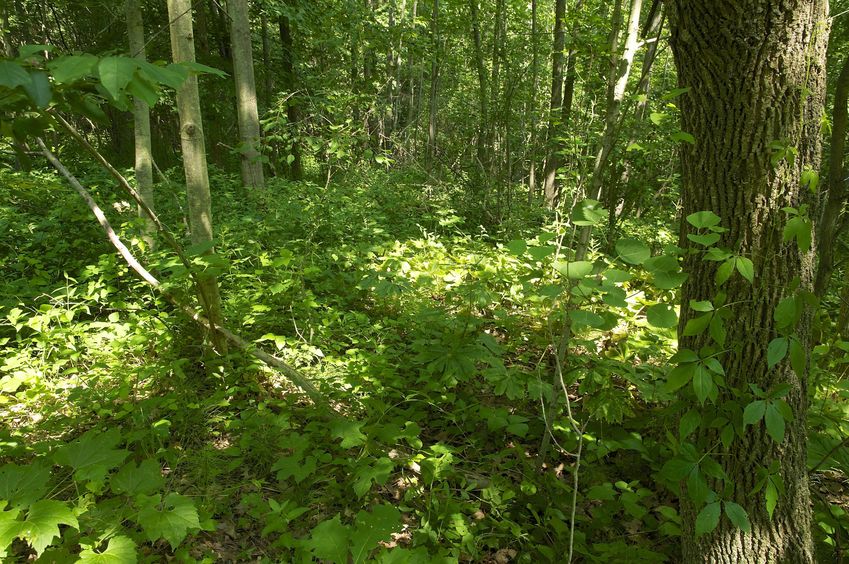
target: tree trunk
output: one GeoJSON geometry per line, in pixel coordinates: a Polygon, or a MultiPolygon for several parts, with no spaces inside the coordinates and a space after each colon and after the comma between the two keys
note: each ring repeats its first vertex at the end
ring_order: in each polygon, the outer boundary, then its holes
{"type": "MultiPolygon", "coordinates": [[[[177,106],[180,122],[181,142],[186,181],[191,239],[193,245],[207,245],[213,242],[213,229],[210,191],[197,77],[191,74],[177,90],[177,106]]],[[[175,63],[195,61],[195,56],[191,6],[191,0],[168,0],[168,8],[173,59],[175,63]]],[[[200,300],[211,323],[219,327],[223,321],[217,277],[201,274],[199,278],[200,300]]],[[[223,353],[226,349],[226,342],[213,332],[211,336],[217,349],[223,353]]]]}
{"type": "Polygon", "coordinates": [[[272,105],[272,88],[273,90],[271,67],[271,52],[268,29],[268,21],[266,13],[263,11],[261,15],[262,51],[263,77],[263,88],[265,109],[268,110],[272,105]]]}
{"type": "Polygon", "coordinates": [[[533,201],[537,190],[536,181],[536,160],[537,154],[536,150],[537,138],[537,92],[539,88],[539,78],[538,29],[538,7],[537,0],[531,0],[531,41],[532,61],[531,65],[532,83],[532,87],[530,99],[530,127],[529,150],[528,179],[528,204],[531,205],[533,201]]]}
{"type": "MultiPolygon", "coordinates": [[[[138,97],[134,97],[133,115],[134,119],[135,165],[135,175],[139,193],[143,201],[151,210],[155,210],[154,204],[151,141],[150,113],[148,105],[138,97]]],[[[138,0],[127,0],[125,6],[130,54],[140,60],[145,60],[145,50],[144,27],[138,0]]],[[[140,205],[138,211],[139,217],[145,220],[145,239],[150,247],[153,243],[152,235],[156,230],[152,220],[140,205]]]]}
{"type": "Polygon", "coordinates": [[[436,158],[437,146],[437,120],[439,71],[440,70],[439,57],[440,50],[439,27],[439,0],[433,0],[432,6],[431,25],[432,58],[431,63],[430,86],[429,109],[427,156],[428,160],[428,168],[431,169],[436,158]]]}
{"type": "Polygon", "coordinates": [[[564,23],[566,6],[564,0],[556,0],[555,7],[555,20],[552,59],[552,77],[547,136],[548,152],[544,172],[544,186],[543,191],[546,204],[552,208],[556,205],[558,192],[555,180],[559,162],[554,141],[556,134],[557,117],[562,105],[563,63],[564,59],[563,54],[565,46],[565,34],[564,23]]]}
{"type": "Polygon", "coordinates": [[[478,78],[478,93],[479,119],[476,143],[476,164],[482,171],[486,169],[487,158],[486,154],[489,110],[487,77],[484,59],[480,29],[478,0],[469,0],[475,61],[478,78]]]}
{"type": "MultiPolygon", "coordinates": [[[[834,100],[827,190],[828,194],[819,225],[818,242],[819,262],[816,275],[815,292],[819,298],[824,296],[830,281],[834,263],[833,248],[839,234],[839,218],[846,199],[846,190],[844,186],[844,157],[846,144],[847,126],[849,117],[849,57],[846,57],[836,84],[834,100]]],[[[843,304],[840,308],[849,311],[848,304],[843,304]]]]}
{"type": "MultiPolygon", "coordinates": [[[[763,420],[738,431],[726,452],[717,452],[716,458],[729,479],[723,484],[711,484],[722,498],[743,506],[751,522],[751,534],[734,527],[724,515],[715,531],[695,538],[696,508],[687,493],[682,493],[684,563],[813,563],[814,553],[811,535],[812,513],[806,465],[806,421],[807,399],[805,374],[794,372],[787,358],[769,369],[766,356],[769,341],[786,332],[773,317],[780,300],[811,288],[814,251],[802,251],[795,242],[783,243],[782,232],[788,218],[781,208],[809,203],[813,196],[799,181],[806,165],[818,171],[820,156],[819,130],[824,100],[825,54],[828,32],[826,0],[747,0],[740,2],[705,2],[698,0],[670,0],[667,5],[679,85],[691,89],[679,99],[683,130],[694,135],[695,144],[681,143],[683,216],[707,209],[717,214],[726,230],[716,245],[753,261],[754,283],[735,274],[722,287],[727,318],[725,346],[712,344],[708,335],[685,336],[686,323],[698,314],[686,306],[693,300],[715,300],[718,290],[713,280],[719,263],[703,260],[700,253],[686,255],[684,267],[689,277],[682,290],[679,344],[694,351],[713,345],[726,375],[716,406],[736,405],[735,414],[751,400],[750,383],[768,391],[784,384],[790,388],[785,398],[793,414],[780,444],[767,435],[763,420]],[[775,463],[785,486],[771,519],[766,511],[763,491],[753,494],[761,470],[775,463]],[[782,158],[776,143],[786,143],[798,153],[792,158],[782,158]]],[[[807,313],[791,329],[805,352],[810,350],[810,331],[807,313]]],[[[701,429],[698,434],[699,451],[718,450],[715,429],[701,429]]],[[[689,246],[686,235],[694,230],[683,224],[680,244],[689,246]]]]}
{"type": "Polygon", "coordinates": [[[282,50],[282,88],[290,97],[287,103],[287,119],[292,138],[290,150],[291,159],[287,158],[289,178],[293,180],[301,180],[303,176],[303,169],[298,126],[300,119],[299,105],[300,99],[297,93],[298,86],[295,65],[294,45],[290,22],[287,16],[280,16],[278,23],[282,50]]]}
{"type": "Polygon", "coordinates": [[[249,14],[248,0],[227,0],[231,24],[231,42],[233,57],[233,67],[236,90],[237,113],[240,138],[240,147],[239,147],[242,183],[245,188],[264,188],[264,177],[259,148],[260,140],[260,129],[253,61],[251,33],[249,14]]]}

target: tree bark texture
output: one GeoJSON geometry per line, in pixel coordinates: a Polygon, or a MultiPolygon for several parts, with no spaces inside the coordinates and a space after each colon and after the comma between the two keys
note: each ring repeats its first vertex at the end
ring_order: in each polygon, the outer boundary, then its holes
{"type": "MultiPolygon", "coordinates": [[[[708,209],[721,217],[721,226],[728,228],[717,245],[754,261],[754,280],[752,284],[735,273],[722,288],[728,313],[724,351],[718,357],[724,367],[726,386],[720,389],[717,406],[737,398],[730,390],[746,393],[751,383],[767,391],[785,383],[791,389],[785,398],[794,413],[781,444],[768,437],[762,420],[738,433],[727,452],[718,452],[716,458],[735,487],[725,498],[746,508],[753,530],[745,534],[723,516],[717,529],[696,539],[694,532],[697,509],[682,492],[683,556],[684,563],[807,563],[815,561],[811,535],[811,504],[806,466],[806,375],[794,373],[787,358],[769,370],[766,357],[768,343],[780,334],[773,315],[780,300],[795,294],[792,281],[798,276],[802,289],[810,290],[813,272],[813,251],[802,253],[795,242],[783,243],[782,233],[787,217],[781,208],[805,204],[812,196],[799,182],[805,165],[818,169],[820,157],[819,123],[824,101],[827,2],[823,0],[667,0],[672,45],[680,86],[691,89],[680,98],[683,130],[695,136],[695,144],[681,143],[683,216],[708,209]],[[752,495],[759,469],[768,467],[776,460],[786,488],[770,520],[766,510],[763,491],[752,495]],[[775,159],[776,143],[784,143],[798,151],[794,159],[775,159]]],[[[684,270],[690,275],[683,288],[679,335],[679,345],[698,352],[711,338],[682,334],[688,320],[698,314],[687,307],[691,300],[713,300],[719,292],[714,282],[717,263],[703,260],[700,253],[686,256],[684,270]]],[[[804,315],[794,331],[805,350],[809,350],[809,327],[804,315]]],[[[707,450],[718,444],[714,430],[700,431],[699,442],[707,450]]],[[[683,222],[681,245],[688,246],[689,224],[683,222]]],[[[722,496],[722,484],[712,484],[722,496]]]]}
{"type": "MultiPolygon", "coordinates": [[[[210,191],[197,76],[191,74],[177,90],[176,101],[180,121],[181,143],[186,183],[192,245],[201,245],[213,242],[213,228],[210,191]]],[[[168,7],[172,53],[174,62],[195,62],[195,55],[191,5],[191,0],[168,0],[168,7]]],[[[218,326],[223,322],[217,278],[205,275],[199,279],[200,299],[212,324],[218,326]]],[[[225,342],[212,333],[219,349],[224,348],[225,342]]]]}
{"type": "Polygon", "coordinates": [[[560,111],[562,102],[563,66],[564,58],[563,53],[565,46],[565,32],[564,23],[566,7],[565,0],[556,0],[555,7],[555,22],[553,34],[552,69],[552,77],[547,136],[548,150],[544,169],[543,190],[546,204],[550,207],[555,207],[557,199],[556,174],[559,162],[554,146],[554,139],[556,135],[557,115],[560,111]]]}
{"type": "MultiPolygon", "coordinates": [[[[135,175],[139,193],[145,204],[151,209],[155,209],[154,205],[150,113],[148,105],[138,97],[134,97],[133,115],[134,119],[135,161],[135,175]]],[[[125,4],[130,54],[140,60],[145,60],[146,55],[145,50],[144,27],[138,0],[128,0],[125,4]]],[[[148,244],[152,243],[151,235],[155,230],[150,219],[140,206],[138,212],[139,217],[145,219],[148,244]]]]}
{"type": "Polygon", "coordinates": [[[228,7],[231,24],[231,42],[232,46],[234,79],[236,90],[237,113],[240,138],[240,161],[243,187],[248,188],[264,188],[263,169],[259,151],[260,131],[252,51],[252,44],[248,0],[228,0],[228,7]]]}

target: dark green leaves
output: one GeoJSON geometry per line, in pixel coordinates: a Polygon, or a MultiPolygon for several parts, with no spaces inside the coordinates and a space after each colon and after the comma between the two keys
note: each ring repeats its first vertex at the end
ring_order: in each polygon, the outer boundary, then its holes
{"type": "Polygon", "coordinates": [[[788,338],[780,337],[772,340],[768,345],[767,354],[768,367],[772,368],[786,356],[789,347],[788,338]]]}
{"type": "Polygon", "coordinates": [[[190,499],[179,494],[170,493],[163,500],[159,494],[143,498],[139,502],[141,506],[137,519],[149,540],[154,541],[162,538],[168,541],[173,550],[184,540],[189,531],[199,529],[200,525],[196,508],[190,499]]]}
{"type": "Polygon", "coordinates": [[[655,304],[648,307],[646,311],[646,318],[649,324],[655,327],[662,328],[671,328],[676,326],[678,322],[678,317],[675,309],[667,304],[655,304]]]}
{"type": "Polygon", "coordinates": [[[102,85],[114,100],[118,100],[121,96],[126,87],[132,79],[138,65],[136,59],[125,57],[105,57],[98,63],[98,72],[102,85]]]}
{"type": "Polygon", "coordinates": [[[18,63],[11,61],[0,61],[0,85],[11,89],[20,86],[24,86],[31,83],[31,79],[29,73],[18,63]]]}
{"type": "Polygon", "coordinates": [[[60,448],[54,456],[55,461],[60,464],[72,467],[75,471],[75,478],[80,481],[102,482],[109,470],[118,466],[126,457],[128,453],[126,450],[115,448],[121,440],[120,432],[115,428],[103,433],[96,430],[89,431],[75,441],[60,448]]]}

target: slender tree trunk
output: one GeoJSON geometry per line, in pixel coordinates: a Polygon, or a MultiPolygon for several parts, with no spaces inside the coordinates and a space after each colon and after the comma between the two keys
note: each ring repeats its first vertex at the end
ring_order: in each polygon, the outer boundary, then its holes
{"type": "MultiPolygon", "coordinates": [[[[844,158],[846,147],[847,124],[849,118],[849,56],[844,62],[836,84],[834,100],[827,189],[828,193],[819,224],[818,245],[819,262],[816,275],[815,292],[819,297],[824,296],[829,284],[833,268],[834,257],[833,250],[839,231],[839,217],[847,196],[844,181],[845,176],[844,165],[844,158]]],[[[847,312],[841,315],[841,319],[849,317],[849,304],[843,303],[840,310],[847,312]]],[[[842,329],[845,324],[840,324],[842,329]]]]}
{"type": "MultiPolygon", "coordinates": [[[[210,191],[197,77],[191,74],[177,91],[177,105],[180,121],[181,142],[186,181],[191,239],[193,245],[207,245],[213,242],[213,228],[210,191]]],[[[171,44],[174,62],[195,62],[195,56],[191,6],[191,0],[167,0],[170,25],[171,44]]],[[[217,280],[215,276],[201,275],[199,286],[200,294],[199,298],[213,326],[221,326],[223,319],[217,280]]],[[[223,353],[227,344],[213,332],[211,336],[217,349],[223,353]]]]}
{"type": "MultiPolygon", "coordinates": [[[[686,490],[682,493],[683,563],[813,563],[812,516],[806,460],[806,374],[795,372],[786,358],[770,369],[767,363],[767,348],[772,339],[790,330],[805,352],[810,350],[810,314],[804,314],[786,330],[774,319],[780,300],[811,290],[814,262],[813,250],[803,252],[795,242],[783,243],[782,234],[788,216],[781,209],[809,203],[813,197],[799,180],[806,165],[818,171],[820,158],[820,120],[824,103],[825,55],[828,33],[827,0],[746,0],[742,2],[704,2],[700,0],[670,0],[667,5],[679,85],[691,89],[679,98],[683,130],[693,134],[696,144],[681,143],[683,216],[708,209],[718,215],[725,230],[717,245],[753,261],[754,283],[735,274],[722,286],[726,335],[725,345],[712,343],[709,335],[688,336],[684,330],[688,321],[699,314],[686,306],[693,300],[715,300],[719,290],[714,281],[718,263],[702,259],[702,252],[685,255],[684,267],[689,276],[682,290],[679,344],[696,352],[710,345],[724,368],[724,383],[715,406],[735,405],[733,417],[751,400],[750,384],[767,391],[787,385],[786,401],[793,412],[780,443],[770,437],[762,420],[738,432],[727,450],[719,446],[715,456],[728,480],[708,482],[721,498],[743,506],[752,525],[750,534],[735,527],[723,516],[714,532],[695,537],[696,518],[701,508],[695,506],[686,490]],[[784,486],[771,519],[767,512],[763,491],[753,493],[762,471],[775,463],[784,486]],[[798,154],[776,161],[776,140],[783,140],[798,154]]],[[[696,441],[701,452],[717,449],[716,429],[699,429],[696,441]]],[[[683,223],[680,244],[690,246],[685,236],[695,230],[683,223]]]]}
{"type": "Polygon", "coordinates": [[[271,52],[268,28],[268,21],[266,13],[263,11],[261,15],[262,50],[263,78],[263,96],[266,111],[273,105],[272,94],[273,86],[271,68],[271,52]]]}
{"type": "Polygon", "coordinates": [[[559,166],[559,158],[556,153],[556,147],[554,141],[557,131],[557,122],[562,106],[563,69],[565,42],[565,30],[564,25],[566,5],[564,0],[556,0],[555,7],[555,23],[553,37],[552,66],[552,76],[547,137],[548,150],[545,162],[543,188],[546,205],[552,208],[556,206],[558,193],[556,182],[556,173],[559,166]]]}
{"type": "Polygon", "coordinates": [[[431,65],[429,106],[428,137],[428,167],[431,169],[436,158],[437,148],[437,125],[438,91],[440,63],[439,11],[439,0],[432,0],[431,29],[432,56],[431,65]]]}
{"type": "Polygon", "coordinates": [[[477,166],[482,170],[486,169],[487,158],[486,154],[489,110],[487,77],[483,53],[479,19],[479,13],[478,0],[469,0],[475,61],[478,78],[478,92],[479,118],[476,145],[476,152],[477,166]]]}
{"type": "MultiPolygon", "coordinates": [[[[621,56],[617,59],[621,21],[621,0],[617,0],[614,10],[614,27],[611,36],[611,52],[612,62],[606,108],[604,129],[596,155],[587,197],[593,200],[599,200],[605,196],[602,190],[610,155],[615,144],[619,130],[621,109],[633,61],[638,45],[638,33],[642,0],[631,0],[631,3],[624,46],[621,56]]],[[[591,233],[591,226],[581,228],[576,255],[581,258],[586,257],[591,233]]]]}
{"type": "Polygon", "coordinates": [[[530,127],[528,177],[528,205],[532,204],[537,190],[536,182],[537,134],[538,123],[537,112],[537,94],[539,87],[539,73],[538,24],[538,0],[531,0],[531,41],[532,61],[531,65],[532,81],[532,87],[530,101],[530,127]]]}
{"type": "Polygon", "coordinates": [[[233,67],[236,91],[237,114],[240,137],[240,159],[242,183],[245,188],[264,188],[264,177],[259,148],[260,142],[260,129],[253,61],[251,33],[249,14],[248,0],[227,0],[231,24],[231,39],[233,58],[233,67]]]}
{"type": "MultiPolygon", "coordinates": [[[[150,112],[147,104],[138,97],[134,97],[133,115],[134,119],[135,161],[135,175],[139,193],[143,201],[151,210],[155,210],[154,204],[151,144],[150,112]]],[[[140,60],[144,61],[146,56],[145,49],[144,26],[138,0],[126,0],[125,6],[127,23],[130,54],[140,60]]],[[[153,246],[152,235],[156,230],[152,220],[140,205],[138,211],[139,217],[145,220],[145,231],[147,244],[153,246]]]]}
{"type": "Polygon", "coordinates": [[[300,97],[297,92],[298,84],[295,63],[294,43],[289,18],[281,15],[278,22],[282,51],[282,87],[285,92],[289,93],[290,97],[287,103],[287,118],[292,137],[292,143],[290,149],[291,160],[287,157],[289,177],[292,180],[301,180],[303,176],[303,170],[299,130],[300,112],[300,97]]]}

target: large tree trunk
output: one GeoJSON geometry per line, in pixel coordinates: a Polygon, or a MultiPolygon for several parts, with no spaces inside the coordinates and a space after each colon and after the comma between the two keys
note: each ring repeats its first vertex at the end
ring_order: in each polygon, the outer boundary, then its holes
{"type": "Polygon", "coordinates": [[[228,0],[228,7],[231,23],[231,39],[233,58],[233,67],[236,90],[237,113],[240,138],[240,161],[243,187],[248,188],[264,188],[263,168],[259,153],[260,131],[252,51],[251,32],[248,9],[248,0],[228,0]]]}
{"type": "MultiPolygon", "coordinates": [[[[191,74],[177,90],[177,107],[180,121],[181,143],[186,182],[191,240],[193,245],[207,245],[213,241],[213,229],[210,190],[197,76],[191,74]]],[[[191,0],[168,0],[171,44],[174,63],[195,62],[195,55],[191,6],[191,0]]],[[[219,327],[223,321],[217,277],[200,274],[199,279],[199,298],[211,323],[219,327]]],[[[211,337],[221,353],[226,349],[226,341],[212,331],[211,337]]]]}
{"type": "MultiPolygon", "coordinates": [[[[782,298],[797,295],[794,278],[803,290],[811,290],[814,251],[801,251],[796,242],[784,243],[781,234],[788,218],[781,208],[808,203],[812,195],[799,181],[805,166],[818,170],[820,157],[819,127],[824,98],[824,61],[828,29],[826,0],[756,0],[732,1],[670,0],[667,4],[679,85],[691,89],[680,98],[683,130],[693,134],[696,144],[681,143],[683,216],[707,209],[717,214],[726,230],[717,245],[754,261],[754,283],[734,274],[722,287],[727,315],[725,345],[714,345],[708,335],[684,336],[686,322],[698,314],[686,306],[693,300],[714,300],[718,292],[714,279],[718,263],[703,260],[701,253],[687,255],[684,266],[689,277],[683,288],[679,338],[680,346],[696,351],[707,345],[716,346],[725,374],[725,385],[720,389],[716,406],[738,401],[735,413],[751,401],[750,383],[768,391],[785,384],[790,388],[785,398],[794,415],[780,444],[771,438],[761,420],[736,435],[725,453],[720,446],[715,457],[729,478],[726,483],[711,484],[721,497],[744,507],[752,524],[750,534],[735,527],[723,516],[716,531],[695,538],[696,507],[685,490],[682,494],[684,563],[809,563],[814,561],[811,533],[811,503],[806,466],[806,375],[794,372],[786,358],[770,370],[765,353],[771,340],[782,334],[773,314],[782,298]],[[766,511],[763,491],[753,494],[761,469],[776,463],[786,488],[771,518],[766,511]],[[780,158],[778,142],[798,152],[794,158],[780,158]]],[[[811,343],[807,315],[803,315],[792,332],[807,352],[811,343]]],[[[701,429],[697,436],[702,453],[717,448],[716,429],[701,429]]],[[[683,246],[692,230],[685,222],[681,234],[683,246]]]]}
{"type": "MultiPolygon", "coordinates": [[[[150,113],[148,104],[136,96],[133,105],[135,149],[135,175],[139,193],[143,201],[151,210],[155,210],[154,204],[151,141],[150,113]]],[[[125,7],[127,23],[130,54],[140,60],[145,60],[145,45],[143,19],[139,6],[138,0],[127,0],[125,7]]],[[[146,239],[149,245],[153,244],[152,234],[155,230],[152,220],[139,205],[138,212],[139,217],[145,220],[146,239]]]]}

